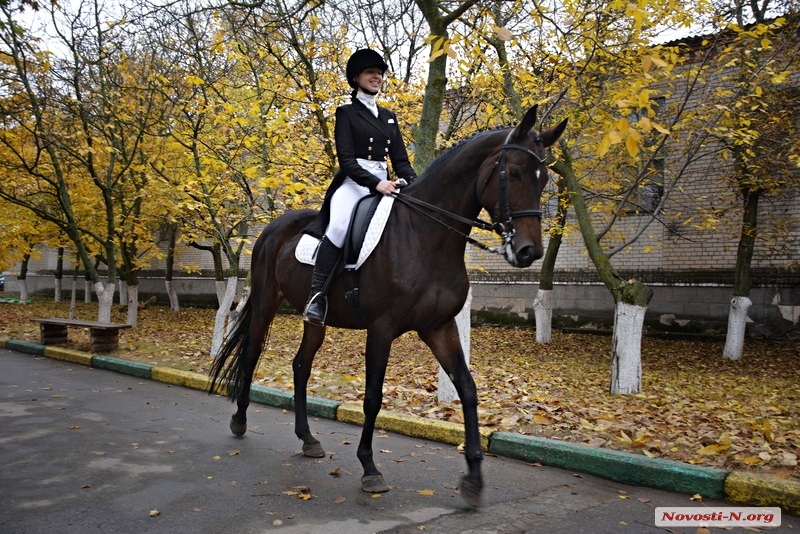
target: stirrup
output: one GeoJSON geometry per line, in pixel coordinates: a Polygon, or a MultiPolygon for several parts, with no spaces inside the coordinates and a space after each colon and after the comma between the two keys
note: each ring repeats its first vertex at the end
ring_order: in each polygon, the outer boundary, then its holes
{"type": "Polygon", "coordinates": [[[318,326],[324,326],[328,308],[327,304],[327,296],[320,292],[312,296],[306,305],[302,315],[302,320],[310,324],[318,326]],[[320,312],[318,313],[308,314],[311,310],[312,306],[320,307],[320,310],[313,310],[320,312]]]}

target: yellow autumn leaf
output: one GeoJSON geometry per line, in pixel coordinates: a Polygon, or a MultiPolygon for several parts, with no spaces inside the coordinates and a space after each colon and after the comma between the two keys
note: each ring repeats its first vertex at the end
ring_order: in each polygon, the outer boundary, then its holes
{"type": "Polygon", "coordinates": [[[552,424],[552,420],[545,416],[539,414],[535,414],[533,418],[533,421],[535,424],[548,425],[552,424]]]}
{"type": "Polygon", "coordinates": [[[607,153],[610,148],[611,144],[611,140],[609,135],[605,135],[599,144],[597,151],[599,157],[603,157],[607,153]]]}
{"type": "Polygon", "coordinates": [[[638,133],[635,135],[628,135],[625,142],[626,148],[630,156],[635,157],[639,153],[638,133]]]}
{"type": "Polygon", "coordinates": [[[436,494],[437,493],[433,490],[429,489],[426,489],[422,490],[418,490],[417,493],[422,496],[432,496],[436,494]]]}
{"type": "Polygon", "coordinates": [[[717,455],[726,451],[730,448],[730,445],[716,443],[718,444],[711,444],[703,447],[697,451],[699,455],[706,456],[710,456],[717,455]]]}

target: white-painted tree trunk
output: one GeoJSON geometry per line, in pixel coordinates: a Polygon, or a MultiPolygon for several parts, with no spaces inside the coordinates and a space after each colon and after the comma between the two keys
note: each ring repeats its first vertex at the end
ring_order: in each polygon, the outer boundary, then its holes
{"type": "Polygon", "coordinates": [[[231,328],[235,325],[238,320],[241,313],[245,306],[250,294],[250,286],[247,285],[243,287],[242,294],[236,307],[231,313],[226,330],[226,337],[230,332],[231,328]]]}
{"type": "Polygon", "coordinates": [[[227,321],[230,315],[231,306],[234,299],[237,287],[238,280],[236,276],[228,278],[226,289],[221,299],[220,304],[215,317],[215,321],[213,333],[212,344],[210,353],[213,358],[217,356],[223,344],[226,331],[227,321]]]}
{"type": "Polygon", "coordinates": [[[84,285],[84,302],[87,303],[91,303],[92,301],[92,282],[89,280],[85,280],[84,285]]]}
{"type": "Polygon", "coordinates": [[[74,276],[72,280],[71,296],[70,305],[69,315],[69,319],[74,319],[75,315],[77,298],[77,276],[74,276]]]}
{"type": "Polygon", "coordinates": [[[129,301],[128,296],[128,283],[122,280],[119,280],[118,285],[119,283],[119,304],[122,306],[127,306],[129,301]]]}
{"type": "Polygon", "coordinates": [[[28,300],[28,294],[27,279],[17,279],[17,283],[19,288],[20,294],[20,300],[24,302],[28,300]]]}
{"type": "Polygon", "coordinates": [[[228,284],[225,280],[220,281],[215,279],[215,289],[217,297],[218,304],[222,305],[221,304],[225,298],[228,288],[228,284]]]}
{"type": "Polygon", "coordinates": [[[533,303],[535,323],[536,339],[537,343],[546,344],[552,342],[552,290],[545,290],[539,289],[533,303]]]}
{"type": "Polygon", "coordinates": [[[748,322],[748,311],[753,302],[746,296],[733,297],[730,304],[726,342],[723,353],[724,357],[730,360],[736,360],[740,359],[742,355],[747,322],[748,322]]]}
{"type": "Polygon", "coordinates": [[[615,307],[615,315],[612,350],[612,373],[610,393],[615,394],[632,394],[641,392],[641,345],[644,319],[646,307],[633,305],[622,302],[618,302],[615,307]]]}
{"type": "MultiPolygon", "coordinates": [[[[456,322],[458,329],[460,342],[465,358],[467,366],[469,366],[470,358],[471,316],[472,291],[470,287],[466,300],[462,309],[456,317],[456,322]]],[[[441,402],[452,402],[458,398],[458,394],[452,381],[442,368],[439,366],[438,381],[438,400],[441,402]]]]}
{"type": "Polygon", "coordinates": [[[94,284],[95,292],[98,298],[98,322],[105,323],[111,323],[111,311],[116,288],[115,284],[114,284],[98,282],[94,284]]]}
{"type": "Polygon", "coordinates": [[[127,324],[128,324],[136,328],[138,320],[138,285],[126,285],[127,305],[127,324]]]}
{"type": "Polygon", "coordinates": [[[60,303],[62,299],[62,292],[63,288],[62,279],[58,278],[54,278],[55,286],[54,300],[56,303],[60,303]]]}
{"type": "Polygon", "coordinates": [[[176,312],[180,310],[180,306],[179,301],[177,294],[175,290],[173,281],[169,280],[165,281],[166,291],[169,298],[170,305],[170,309],[176,312]]]}

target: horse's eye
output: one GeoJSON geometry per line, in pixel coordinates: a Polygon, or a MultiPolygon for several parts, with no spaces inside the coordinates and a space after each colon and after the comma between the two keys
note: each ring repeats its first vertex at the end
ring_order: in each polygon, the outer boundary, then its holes
{"type": "Polygon", "coordinates": [[[517,169],[512,168],[510,171],[509,176],[510,174],[510,179],[514,181],[520,181],[522,177],[521,172],[517,169]]]}

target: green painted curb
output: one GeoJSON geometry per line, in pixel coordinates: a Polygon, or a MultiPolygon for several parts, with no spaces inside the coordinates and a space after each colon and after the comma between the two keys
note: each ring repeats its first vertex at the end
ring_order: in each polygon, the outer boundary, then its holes
{"type": "Polygon", "coordinates": [[[16,340],[6,340],[5,344],[5,348],[25,353],[43,356],[44,352],[45,346],[40,344],[36,344],[24,341],[16,340]]]}
{"type": "MultiPolygon", "coordinates": [[[[274,407],[290,410],[294,410],[294,393],[271,387],[256,385],[251,385],[250,400],[257,403],[274,407]]],[[[339,404],[338,402],[316,397],[307,397],[307,406],[308,414],[312,416],[335,420],[337,411],[339,404]]]]}
{"type": "Polygon", "coordinates": [[[250,401],[257,403],[274,407],[291,410],[294,406],[293,396],[286,391],[271,387],[256,385],[251,385],[250,396],[250,401]]]}
{"type": "Polygon", "coordinates": [[[96,368],[109,370],[141,378],[151,378],[151,370],[153,366],[149,364],[140,363],[112,357],[108,356],[99,355],[93,357],[91,361],[91,365],[96,368]]]}
{"type": "Polygon", "coordinates": [[[756,506],[778,506],[784,511],[792,515],[800,517],[800,482],[744,472],[732,472],[725,480],[724,486],[726,495],[730,502],[756,506]]]}
{"type": "MultiPolygon", "coordinates": [[[[408,414],[385,412],[380,412],[376,421],[376,427],[385,430],[409,436],[456,445],[459,445],[464,442],[464,430],[463,425],[446,421],[434,420],[408,414]]],[[[362,426],[364,421],[363,407],[355,405],[340,405],[336,417],[338,421],[362,426]]],[[[488,429],[480,429],[480,436],[481,448],[487,452],[492,432],[488,429]]]]}
{"type": "Polygon", "coordinates": [[[698,494],[711,499],[725,499],[724,481],[729,472],[657,458],[651,458],[621,451],[615,451],[579,444],[532,436],[526,436],[504,432],[497,432],[492,435],[489,449],[491,453],[590,474],[628,484],[655,488],[683,494],[698,494]]]}

